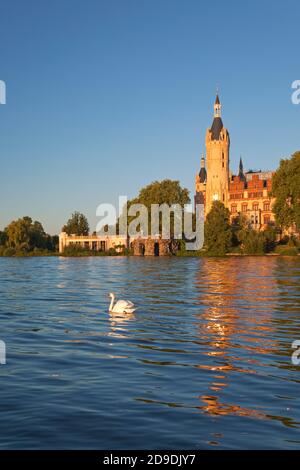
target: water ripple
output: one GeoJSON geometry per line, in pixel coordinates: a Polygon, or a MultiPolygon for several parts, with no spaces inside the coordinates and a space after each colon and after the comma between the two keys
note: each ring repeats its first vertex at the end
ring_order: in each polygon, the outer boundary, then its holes
{"type": "Polygon", "coordinates": [[[299,448],[300,400],[299,395],[300,367],[291,364],[292,342],[300,337],[300,260],[296,258],[254,257],[219,259],[168,258],[150,259],[109,257],[74,259],[57,258],[1,259],[0,310],[1,336],[7,346],[7,364],[0,367],[0,409],[1,415],[0,448],[124,448],[253,448],[299,448]],[[108,295],[113,290],[119,297],[131,299],[139,308],[133,315],[108,315],[108,295]]]}

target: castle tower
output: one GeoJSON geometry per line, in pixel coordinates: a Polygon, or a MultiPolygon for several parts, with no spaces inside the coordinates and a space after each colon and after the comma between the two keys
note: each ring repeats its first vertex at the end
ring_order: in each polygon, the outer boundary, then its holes
{"type": "Polygon", "coordinates": [[[205,204],[205,199],[206,183],[207,175],[205,165],[205,159],[203,155],[202,154],[201,161],[201,167],[199,173],[197,173],[195,180],[195,186],[196,190],[195,199],[195,205],[198,204],[205,204]]]}
{"type": "Polygon", "coordinates": [[[229,134],[226,128],[224,128],[221,116],[221,106],[218,94],[217,94],[214,106],[214,118],[211,128],[206,131],[206,169],[207,175],[206,180],[205,215],[207,215],[211,209],[213,201],[218,200],[227,206],[228,202],[229,184],[229,155],[230,141],[229,134]]]}

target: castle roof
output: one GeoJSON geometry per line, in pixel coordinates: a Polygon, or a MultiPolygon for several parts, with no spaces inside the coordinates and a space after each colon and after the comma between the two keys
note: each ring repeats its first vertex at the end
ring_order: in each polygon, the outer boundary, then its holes
{"type": "Polygon", "coordinates": [[[202,167],[200,170],[199,174],[200,182],[201,183],[202,183],[206,182],[207,174],[205,167],[202,167]]]}
{"type": "Polygon", "coordinates": [[[216,117],[215,115],[210,131],[211,129],[212,135],[212,140],[219,140],[221,131],[223,128],[224,127],[223,124],[221,117],[216,117]]]}

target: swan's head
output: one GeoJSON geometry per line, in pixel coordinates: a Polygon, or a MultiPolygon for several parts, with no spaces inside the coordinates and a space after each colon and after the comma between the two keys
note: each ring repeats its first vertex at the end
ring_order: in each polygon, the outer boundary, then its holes
{"type": "Polygon", "coordinates": [[[114,297],[114,293],[109,293],[109,297],[111,298],[114,297]]]}

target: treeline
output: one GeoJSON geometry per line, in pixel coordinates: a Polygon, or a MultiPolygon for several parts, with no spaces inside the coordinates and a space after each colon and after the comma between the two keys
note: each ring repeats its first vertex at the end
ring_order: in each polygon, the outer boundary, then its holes
{"type": "Polygon", "coordinates": [[[230,212],[221,202],[215,201],[210,212],[207,217],[204,228],[205,234],[205,243],[203,253],[209,255],[222,256],[229,253],[236,254],[258,254],[275,253],[283,255],[298,255],[300,246],[299,238],[294,235],[281,237],[281,229],[275,226],[270,226],[262,231],[258,231],[252,228],[251,223],[241,214],[230,224],[230,212]]]}
{"type": "Polygon", "coordinates": [[[37,221],[33,221],[30,217],[27,216],[13,221],[2,231],[0,231],[0,256],[18,256],[43,255],[52,254],[58,251],[58,243],[59,241],[58,236],[52,236],[46,233],[41,223],[37,221]]]}

